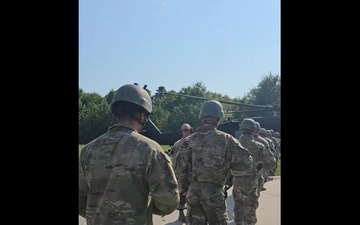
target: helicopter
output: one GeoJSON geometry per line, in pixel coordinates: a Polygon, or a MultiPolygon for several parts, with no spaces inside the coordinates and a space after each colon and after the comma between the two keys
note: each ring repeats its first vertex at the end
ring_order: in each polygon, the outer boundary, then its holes
{"type": "MultiPolygon", "coordinates": [[[[235,102],[217,100],[224,104],[228,104],[251,107],[257,109],[251,111],[265,111],[272,110],[275,114],[272,116],[266,116],[246,117],[251,118],[260,123],[261,127],[268,130],[272,130],[280,133],[280,106],[268,106],[248,104],[235,102]]],[[[169,145],[171,146],[178,140],[182,138],[181,132],[177,131],[171,132],[161,132],[157,126],[149,118],[143,129],[142,134],[153,140],[157,142],[161,145],[169,145]]],[[[217,128],[217,129],[225,132],[237,138],[240,136],[239,125],[244,118],[240,118],[232,119],[228,118],[227,120],[221,122],[217,128]]],[[[168,92],[163,91],[163,94],[168,94],[197,99],[202,100],[212,100],[207,98],[168,92]]],[[[143,88],[146,89],[146,84],[143,88]]]]}

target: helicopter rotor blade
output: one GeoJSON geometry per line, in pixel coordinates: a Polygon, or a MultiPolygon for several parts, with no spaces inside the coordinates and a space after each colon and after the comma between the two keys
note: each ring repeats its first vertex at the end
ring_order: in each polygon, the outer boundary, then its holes
{"type": "MultiPolygon", "coordinates": [[[[252,107],[266,109],[279,109],[279,107],[269,106],[257,105],[249,104],[234,102],[229,101],[217,100],[218,101],[222,103],[233,105],[237,105],[242,106],[252,107]]],[[[181,96],[191,98],[203,100],[212,100],[208,98],[194,96],[181,94],[166,92],[164,93],[167,94],[168,94],[181,96]]]]}

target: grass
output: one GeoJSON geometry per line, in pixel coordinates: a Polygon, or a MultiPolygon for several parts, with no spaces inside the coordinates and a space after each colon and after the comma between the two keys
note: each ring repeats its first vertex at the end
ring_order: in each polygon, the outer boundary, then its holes
{"type": "Polygon", "coordinates": [[[278,164],[277,168],[275,172],[275,176],[280,176],[281,174],[281,158],[278,162],[278,164]]]}
{"type": "Polygon", "coordinates": [[[79,156],[80,154],[80,153],[82,149],[84,146],[83,144],[79,144],[79,156]]]}
{"type": "MultiPolygon", "coordinates": [[[[275,176],[280,176],[281,174],[281,160],[278,161],[278,166],[276,171],[275,172],[275,176]]],[[[161,145],[161,146],[166,153],[170,148],[170,146],[168,145],[161,145]]],[[[79,156],[80,154],[80,153],[84,145],[80,144],[79,145],[79,156]]]]}
{"type": "Polygon", "coordinates": [[[169,151],[171,146],[169,145],[161,145],[161,146],[166,153],[169,151]]]}

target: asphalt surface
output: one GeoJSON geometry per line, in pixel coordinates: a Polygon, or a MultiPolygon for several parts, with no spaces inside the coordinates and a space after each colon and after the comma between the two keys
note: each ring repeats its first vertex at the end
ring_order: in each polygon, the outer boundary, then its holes
{"type": "MultiPolygon", "coordinates": [[[[256,225],[280,225],[280,191],[281,181],[280,176],[275,176],[273,180],[265,183],[264,188],[265,186],[266,190],[261,192],[259,200],[259,206],[257,210],[257,215],[258,221],[256,225]]],[[[179,213],[177,209],[171,214],[161,218],[160,216],[154,215],[153,220],[154,225],[181,225],[186,224],[177,220],[179,213]]],[[[234,203],[232,195],[232,187],[228,191],[227,205],[228,209],[229,221],[228,225],[235,225],[233,214],[233,209],[234,203]]],[[[86,225],[86,221],[83,217],[79,216],[79,225],[86,225]]],[[[184,212],[186,213],[186,209],[184,212]]]]}

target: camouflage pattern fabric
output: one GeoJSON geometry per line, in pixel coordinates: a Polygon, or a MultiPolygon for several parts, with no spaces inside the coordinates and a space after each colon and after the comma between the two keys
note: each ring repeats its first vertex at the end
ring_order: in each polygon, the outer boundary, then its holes
{"type": "Polygon", "coordinates": [[[267,141],[269,144],[269,146],[273,154],[276,154],[275,148],[275,144],[274,143],[270,138],[261,136],[262,137],[266,140],[267,140],[267,141]]]}
{"type": "MultiPolygon", "coordinates": [[[[258,177],[259,177],[258,182],[258,196],[260,196],[260,192],[263,188],[265,183],[265,180],[268,176],[268,174],[271,170],[272,169],[268,170],[262,169],[264,170],[261,170],[258,177]]],[[[253,134],[254,140],[259,142],[263,144],[264,144],[265,148],[269,152],[273,155],[275,154],[270,150],[270,147],[268,141],[264,138],[257,134],[253,134]]]]}
{"type": "Polygon", "coordinates": [[[242,145],[249,150],[251,154],[253,157],[254,162],[257,166],[258,163],[263,163],[263,168],[266,172],[267,171],[271,169],[275,166],[276,160],[274,155],[269,149],[265,147],[265,145],[257,141],[255,141],[254,137],[250,134],[248,134],[244,133],[244,134],[240,136],[239,140],[242,145]]]}
{"type": "MultiPolygon", "coordinates": [[[[174,143],[169,152],[171,152],[171,156],[170,157],[172,161],[173,165],[175,165],[176,155],[177,155],[180,148],[182,142],[184,138],[182,138],[180,139],[174,143]]],[[[177,208],[179,211],[179,215],[181,215],[186,207],[186,198],[184,194],[183,193],[179,193],[180,202],[177,208]]],[[[175,174],[176,176],[176,173],[175,174]]]]}
{"type": "Polygon", "coordinates": [[[266,148],[270,150],[270,148],[269,144],[264,138],[259,135],[253,135],[255,141],[257,141],[263,144],[265,147],[266,148]]]}
{"type": "Polygon", "coordinates": [[[232,175],[241,176],[252,174],[253,160],[249,151],[242,146],[239,141],[229,134],[218,130],[213,126],[199,127],[193,134],[185,138],[176,157],[175,168],[179,184],[180,191],[187,192],[186,199],[188,206],[187,220],[193,225],[204,225],[202,224],[218,225],[227,224],[228,219],[223,189],[227,176],[231,170],[232,175]]]}
{"type": "MultiPolygon", "coordinates": [[[[269,144],[271,152],[275,155],[276,158],[277,153],[275,149],[275,145],[273,141],[268,137],[264,137],[262,136],[269,144]]],[[[275,170],[273,169],[276,169],[275,166],[277,166],[277,162],[274,167],[274,168],[273,167],[270,171],[269,170],[267,174],[271,176],[275,175],[275,170]]]]}
{"type": "Polygon", "coordinates": [[[276,163],[273,169],[273,173],[275,176],[275,171],[276,171],[280,155],[280,145],[277,138],[270,136],[269,135],[269,140],[270,138],[273,142],[275,147],[276,155],[276,163]]]}
{"type": "Polygon", "coordinates": [[[170,157],[172,161],[173,164],[175,164],[175,158],[179,150],[181,145],[184,138],[182,138],[180,139],[174,143],[170,150],[169,150],[171,153],[171,157],[170,157]]]}
{"type": "Polygon", "coordinates": [[[257,209],[259,205],[258,196],[258,174],[248,176],[244,177],[233,177],[233,188],[232,192],[234,200],[234,221],[236,225],[253,225],[257,223],[256,209],[257,209]]]}
{"type": "Polygon", "coordinates": [[[226,205],[225,200],[226,200],[222,188],[217,185],[210,183],[193,181],[190,186],[186,196],[187,202],[190,208],[188,206],[187,219],[187,224],[196,225],[205,225],[209,224],[212,225],[228,225],[228,218],[226,205]]]}
{"type": "MultiPolygon", "coordinates": [[[[259,171],[254,171],[253,175],[246,177],[233,177],[233,195],[235,204],[234,207],[234,219],[236,225],[248,225],[257,223],[256,210],[259,204],[258,199],[259,195],[258,186],[259,175],[262,173],[260,169],[259,171]]],[[[240,143],[251,152],[254,160],[255,169],[259,163],[262,163],[264,169],[268,169],[273,167],[275,162],[275,158],[271,152],[267,150],[263,144],[255,140],[251,133],[243,133],[239,138],[240,143]]]]}
{"type": "Polygon", "coordinates": [[[279,147],[280,149],[279,144],[279,142],[277,138],[271,136],[267,137],[272,140],[274,144],[277,156],[277,158],[280,152],[279,147]]]}
{"type": "Polygon", "coordinates": [[[158,143],[138,133],[132,128],[118,123],[117,125],[110,127],[106,133],[84,146],[81,152],[79,166],[79,215],[86,218],[87,225],[106,225],[115,224],[138,225],[152,225],[152,214],[165,215],[172,213],[177,207],[179,203],[178,184],[175,176],[170,158],[166,154],[158,143]]]}

